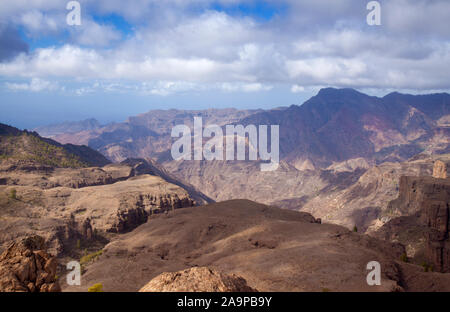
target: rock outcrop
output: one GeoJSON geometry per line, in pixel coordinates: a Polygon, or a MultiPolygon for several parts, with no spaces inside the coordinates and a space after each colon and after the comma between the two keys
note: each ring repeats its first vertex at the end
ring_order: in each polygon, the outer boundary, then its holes
{"type": "MultiPolygon", "coordinates": [[[[424,253],[427,262],[432,265],[434,270],[440,272],[450,272],[450,240],[449,235],[450,211],[450,179],[427,177],[413,177],[403,176],[400,180],[399,197],[388,204],[391,209],[397,209],[406,215],[417,216],[416,222],[423,227],[416,227],[422,232],[425,237],[425,249],[424,253]]],[[[442,165],[436,161],[434,173],[441,172],[442,165]]],[[[404,228],[405,233],[410,233],[409,236],[413,235],[413,230],[410,225],[409,228],[404,228]]],[[[398,237],[405,236],[400,227],[397,231],[398,237]]]]}
{"type": "Polygon", "coordinates": [[[57,263],[57,259],[49,255],[46,251],[45,243],[43,238],[39,236],[33,236],[12,244],[4,251],[0,257],[0,292],[57,292],[61,290],[56,277],[57,263]]]}
{"type": "Polygon", "coordinates": [[[129,198],[122,198],[115,220],[106,231],[117,233],[123,233],[129,231],[146,222],[147,222],[149,216],[156,214],[172,211],[176,209],[195,206],[195,201],[184,195],[180,197],[176,194],[171,194],[170,193],[157,196],[150,194],[140,194],[137,196],[129,198]]]}
{"type": "Polygon", "coordinates": [[[399,194],[398,198],[388,204],[388,210],[398,210],[404,215],[411,215],[423,211],[424,206],[431,200],[435,201],[448,202],[450,195],[450,179],[438,179],[431,177],[402,176],[400,179],[399,188],[399,194]]]}
{"type": "Polygon", "coordinates": [[[435,271],[442,272],[450,272],[450,239],[449,235],[450,219],[450,211],[449,207],[450,197],[445,201],[430,201],[425,203],[425,216],[427,225],[430,227],[430,231],[427,236],[427,245],[426,254],[428,259],[433,266],[435,271]]]}
{"type": "Polygon", "coordinates": [[[234,274],[228,275],[206,267],[195,267],[186,270],[175,272],[166,272],[161,274],[150,281],[149,283],[139,290],[139,292],[255,292],[256,290],[248,286],[245,279],[234,274]]]}
{"type": "Polygon", "coordinates": [[[440,160],[438,160],[434,163],[433,172],[433,177],[435,178],[442,179],[446,179],[447,177],[448,168],[448,164],[440,160]]]}

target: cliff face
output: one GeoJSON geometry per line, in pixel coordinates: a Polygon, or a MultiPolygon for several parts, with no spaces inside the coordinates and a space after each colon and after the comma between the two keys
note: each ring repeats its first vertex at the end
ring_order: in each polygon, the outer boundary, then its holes
{"type": "Polygon", "coordinates": [[[400,178],[399,189],[399,197],[388,204],[388,209],[397,209],[404,215],[411,215],[423,211],[425,204],[431,201],[446,202],[450,197],[450,179],[438,179],[431,177],[421,177],[403,176],[400,178]]]}
{"type": "MultiPolygon", "coordinates": [[[[400,210],[403,214],[417,217],[415,222],[421,226],[425,240],[424,249],[425,257],[428,263],[432,265],[434,270],[440,272],[450,272],[450,238],[449,234],[450,222],[450,178],[434,178],[447,176],[446,164],[440,161],[436,161],[433,172],[433,177],[418,177],[404,176],[400,178],[399,197],[389,203],[389,208],[400,210]]],[[[395,230],[398,234],[403,231],[413,231],[410,226],[400,227],[395,230]]],[[[383,230],[389,232],[387,225],[383,230]]],[[[391,220],[391,226],[397,220],[391,220]]]]}
{"type": "Polygon", "coordinates": [[[449,200],[445,201],[435,201],[433,200],[425,203],[425,216],[427,225],[431,228],[429,234],[428,232],[426,253],[427,257],[434,267],[435,271],[442,272],[450,272],[450,248],[449,225],[450,221],[449,204],[449,200]]]}

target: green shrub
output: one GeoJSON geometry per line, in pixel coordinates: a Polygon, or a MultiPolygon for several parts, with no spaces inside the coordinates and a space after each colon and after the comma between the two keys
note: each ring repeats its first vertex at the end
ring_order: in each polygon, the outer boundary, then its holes
{"type": "Polygon", "coordinates": [[[92,261],[92,260],[96,260],[101,254],[102,256],[102,250],[96,252],[95,253],[87,254],[80,259],[80,264],[83,265],[88,263],[92,261]]]}
{"type": "Polygon", "coordinates": [[[98,283],[88,288],[88,292],[103,292],[103,285],[100,283],[98,283]]]}
{"type": "Polygon", "coordinates": [[[10,199],[17,200],[17,193],[16,189],[11,189],[10,192],[9,197],[10,199]]]}
{"type": "Polygon", "coordinates": [[[408,263],[408,258],[406,253],[403,253],[400,258],[401,261],[406,263],[407,261],[408,263]]]}
{"type": "Polygon", "coordinates": [[[358,232],[358,229],[356,225],[355,225],[353,229],[353,232],[358,232]]]}

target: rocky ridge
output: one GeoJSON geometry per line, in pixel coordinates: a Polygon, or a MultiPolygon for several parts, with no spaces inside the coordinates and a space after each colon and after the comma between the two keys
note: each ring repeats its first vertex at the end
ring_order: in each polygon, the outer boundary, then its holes
{"type": "Polygon", "coordinates": [[[37,169],[28,171],[19,170],[9,171],[0,171],[0,206],[0,224],[3,229],[0,233],[0,249],[5,248],[7,243],[28,235],[39,234],[47,240],[52,253],[60,255],[73,248],[78,240],[88,243],[98,240],[104,241],[110,234],[127,232],[146,222],[152,215],[186,207],[190,207],[203,203],[201,194],[193,190],[187,191],[180,186],[167,182],[164,178],[157,176],[150,165],[143,160],[120,164],[108,165],[104,167],[74,169],[49,167],[44,170],[37,169]]]}

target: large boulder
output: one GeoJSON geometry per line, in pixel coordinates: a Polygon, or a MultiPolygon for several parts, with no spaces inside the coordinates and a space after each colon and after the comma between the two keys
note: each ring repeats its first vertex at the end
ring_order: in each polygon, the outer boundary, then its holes
{"type": "Polygon", "coordinates": [[[206,267],[195,267],[177,272],[166,272],[161,274],[150,281],[150,282],[138,291],[142,292],[254,292],[257,291],[248,286],[245,279],[236,275],[230,275],[224,274],[206,267]]]}
{"type": "Polygon", "coordinates": [[[56,278],[57,262],[56,258],[49,255],[46,251],[45,243],[43,238],[39,236],[32,236],[10,245],[0,256],[0,292],[60,292],[60,287],[56,278]]]}

